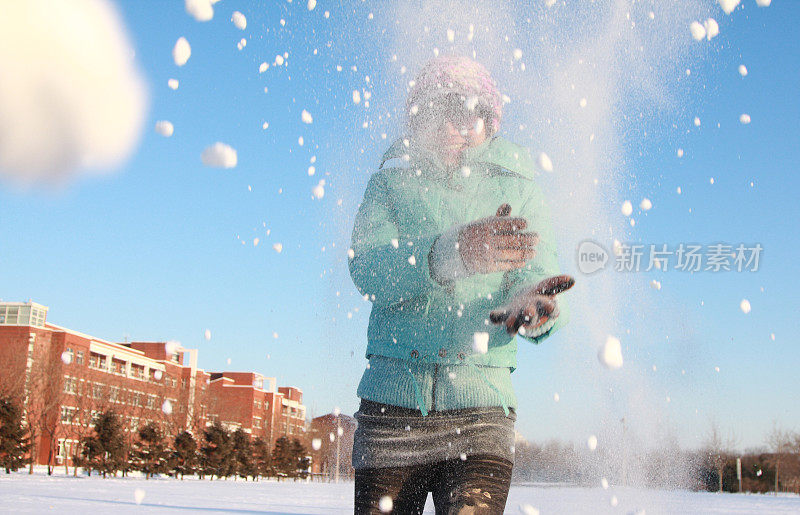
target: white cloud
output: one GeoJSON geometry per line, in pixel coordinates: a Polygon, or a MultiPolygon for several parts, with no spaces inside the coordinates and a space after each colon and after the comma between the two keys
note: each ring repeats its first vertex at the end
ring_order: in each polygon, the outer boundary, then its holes
{"type": "Polygon", "coordinates": [[[236,166],[238,161],[236,150],[226,144],[219,142],[217,142],[202,151],[201,159],[204,165],[212,167],[223,168],[232,168],[236,166]]]}
{"type": "Polygon", "coordinates": [[[121,18],[107,0],[84,0],[80,2],[53,2],[49,0],[26,0],[26,2],[4,2],[0,26],[0,68],[3,72],[0,82],[0,175],[24,185],[39,183],[60,184],[85,171],[105,172],[122,164],[134,150],[141,136],[147,105],[145,84],[134,58],[134,52],[121,18]]]}

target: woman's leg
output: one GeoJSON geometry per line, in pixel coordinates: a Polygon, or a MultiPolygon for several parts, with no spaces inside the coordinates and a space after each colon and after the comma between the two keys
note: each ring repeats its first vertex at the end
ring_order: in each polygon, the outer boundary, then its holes
{"type": "Polygon", "coordinates": [[[388,513],[380,508],[390,508],[388,512],[399,514],[422,514],[426,502],[432,471],[432,465],[420,465],[407,467],[376,468],[356,470],[355,477],[355,493],[354,514],[359,515],[388,513]],[[385,496],[392,500],[391,505],[384,500],[384,506],[380,502],[385,496]]]}
{"type": "Polygon", "coordinates": [[[432,485],[433,498],[437,514],[503,514],[510,486],[513,465],[510,461],[490,456],[475,455],[463,460],[458,459],[446,461],[438,464],[436,477],[432,485]]]}

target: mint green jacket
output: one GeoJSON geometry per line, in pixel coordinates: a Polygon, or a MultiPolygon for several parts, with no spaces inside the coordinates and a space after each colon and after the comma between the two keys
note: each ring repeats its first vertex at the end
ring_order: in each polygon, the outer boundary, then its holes
{"type": "MultiPolygon", "coordinates": [[[[388,404],[419,409],[425,414],[429,411],[491,406],[516,407],[509,374],[516,368],[517,339],[508,335],[503,327],[489,324],[489,312],[507,302],[515,293],[546,278],[560,273],[548,207],[534,179],[534,164],[527,150],[497,136],[479,146],[466,151],[465,167],[450,173],[404,140],[397,140],[386,153],[380,169],[371,177],[357,215],[352,240],[353,256],[349,263],[351,276],[360,293],[372,302],[366,357],[371,361],[359,385],[358,397],[388,404]],[[511,205],[511,215],[527,218],[527,230],[540,234],[535,257],[523,268],[514,271],[472,275],[440,284],[430,273],[431,250],[438,238],[453,227],[494,215],[502,203],[511,205]],[[485,353],[472,342],[486,338],[488,332],[488,348],[485,353]]],[[[558,297],[559,315],[540,335],[526,339],[538,343],[567,322],[568,314],[564,297],[558,297]]]]}

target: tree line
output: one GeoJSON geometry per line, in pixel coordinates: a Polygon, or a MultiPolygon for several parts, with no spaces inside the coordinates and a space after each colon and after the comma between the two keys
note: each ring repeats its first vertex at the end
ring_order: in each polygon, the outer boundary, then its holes
{"type": "Polygon", "coordinates": [[[713,424],[701,448],[692,450],[683,449],[674,441],[662,441],[655,447],[645,447],[631,440],[599,446],[594,450],[571,443],[565,443],[554,440],[542,444],[518,440],[515,444],[515,463],[512,479],[516,482],[558,482],[594,487],[603,478],[607,483],[652,488],[684,489],[697,491],[766,493],[771,492],[792,492],[800,494],[800,433],[775,429],[767,436],[764,447],[737,452],[735,437],[723,438],[718,428],[713,424]],[[741,484],[737,472],[737,457],[741,473],[741,484]]]}
{"type": "MultiPolygon", "coordinates": [[[[127,438],[119,415],[113,409],[97,414],[91,433],[81,439],[81,452],[75,465],[82,467],[89,476],[95,471],[103,477],[120,473],[124,476],[132,471],[139,471],[147,478],[157,475],[167,475],[180,478],[190,475],[213,479],[236,477],[256,480],[261,477],[304,478],[309,474],[310,460],[307,450],[298,439],[279,438],[272,449],[267,441],[260,437],[254,439],[241,428],[231,431],[217,421],[202,430],[198,438],[190,431],[182,430],[173,435],[167,434],[155,421],[138,428],[133,439],[127,438]]],[[[20,406],[8,398],[0,398],[0,466],[8,473],[28,465],[31,459],[31,435],[23,421],[23,412],[20,406]]]]}

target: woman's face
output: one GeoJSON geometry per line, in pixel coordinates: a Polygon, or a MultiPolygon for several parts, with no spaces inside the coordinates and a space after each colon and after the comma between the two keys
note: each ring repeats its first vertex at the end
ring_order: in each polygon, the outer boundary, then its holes
{"type": "Polygon", "coordinates": [[[432,106],[420,115],[426,117],[417,134],[418,138],[427,149],[436,154],[440,161],[447,167],[455,167],[460,163],[462,154],[466,149],[480,145],[486,140],[485,122],[480,109],[469,109],[462,98],[455,99],[446,99],[438,105],[432,106]]]}

